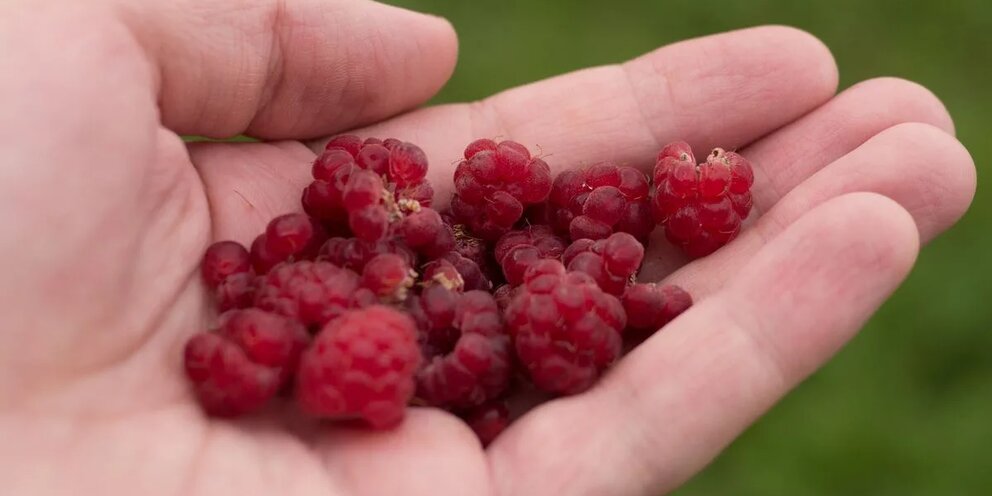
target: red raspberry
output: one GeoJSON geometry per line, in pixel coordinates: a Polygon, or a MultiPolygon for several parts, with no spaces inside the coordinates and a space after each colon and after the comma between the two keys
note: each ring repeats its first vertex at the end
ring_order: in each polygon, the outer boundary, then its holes
{"type": "Polygon", "coordinates": [[[495,299],[500,309],[504,311],[509,305],[518,292],[519,286],[513,286],[509,284],[503,284],[495,289],[493,293],[495,299]]]}
{"type": "Polygon", "coordinates": [[[345,219],[356,236],[371,241],[379,240],[388,234],[391,226],[408,213],[430,205],[433,199],[433,189],[426,179],[427,161],[425,153],[413,144],[387,140],[381,143],[376,140],[363,141],[353,136],[339,136],[331,141],[325,151],[315,159],[312,169],[314,182],[304,190],[302,201],[305,211],[328,225],[340,224],[345,219]]]}
{"type": "Polygon", "coordinates": [[[209,414],[219,416],[236,416],[256,410],[265,404],[289,379],[308,340],[305,329],[290,319],[255,309],[229,311],[222,315],[216,332],[196,334],[187,342],[184,355],[185,370],[200,403],[209,414]]]}
{"type": "Polygon", "coordinates": [[[497,281],[500,277],[500,270],[493,257],[490,247],[485,241],[470,234],[466,226],[458,222],[448,214],[442,216],[454,239],[454,251],[466,258],[474,262],[489,281],[497,281]]]}
{"type": "Polygon", "coordinates": [[[389,178],[401,189],[417,185],[425,179],[428,169],[428,161],[425,153],[418,147],[410,143],[400,143],[393,146],[389,151],[388,166],[389,178]]]}
{"type": "Polygon", "coordinates": [[[591,387],[601,373],[619,357],[622,345],[621,332],[627,322],[623,307],[615,297],[603,292],[588,275],[580,272],[566,272],[565,266],[554,260],[541,260],[527,270],[524,283],[506,311],[506,317],[513,336],[518,358],[537,387],[552,393],[563,394],[574,394],[582,392],[591,387]]]}
{"type": "Polygon", "coordinates": [[[564,171],[555,178],[545,214],[549,222],[557,232],[568,235],[573,239],[602,239],[615,232],[627,232],[642,241],[646,241],[654,227],[649,200],[649,185],[647,177],[635,168],[605,163],[592,166],[585,169],[564,171]]]}
{"type": "Polygon", "coordinates": [[[455,240],[451,229],[446,225],[438,212],[430,208],[420,208],[406,216],[399,225],[398,234],[406,245],[429,259],[435,259],[455,249],[455,240]]]}
{"type": "Polygon", "coordinates": [[[371,259],[381,254],[394,254],[402,257],[408,266],[414,266],[416,262],[414,254],[402,243],[393,239],[382,240],[375,242],[370,242],[355,238],[344,238],[339,237],[329,239],[320,249],[318,260],[329,262],[340,267],[346,268],[360,273],[371,259]]]}
{"type": "Polygon", "coordinates": [[[569,271],[577,271],[585,273],[592,277],[603,290],[614,295],[621,295],[634,277],[644,257],[644,247],[632,235],[620,232],[612,235],[605,239],[594,241],[586,239],[577,240],[568,247],[562,255],[562,261],[567,266],[569,271]]]}
{"type": "Polygon", "coordinates": [[[229,276],[216,288],[215,293],[218,309],[221,313],[228,310],[246,308],[253,306],[256,287],[256,277],[247,271],[229,276]]]}
{"type": "Polygon", "coordinates": [[[534,262],[543,259],[552,258],[556,259],[560,258],[566,247],[565,241],[555,235],[549,226],[541,225],[535,225],[519,230],[510,231],[502,236],[494,247],[494,255],[499,264],[508,283],[514,286],[522,283],[525,270],[534,262]]]}
{"type": "Polygon", "coordinates": [[[296,319],[308,327],[321,326],[357,305],[356,298],[356,291],[359,287],[359,276],[350,270],[341,268],[330,263],[303,261],[278,265],[264,277],[260,279],[255,299],[255,307],[296,319]]]}
{"type": "Polygon", "coordinates": [[[325,150],[340,149],[344,150],[354,157],[358,155],[364,144],[360,137],[352,135],[339,135],[330,140],[325,147],[325,150]]]}
{"type": "Polygon", "coordinates": [[[509,410],[505,402],[500,401],[487,404],[472,410],[463,414],[462,417],[469,426],[476,434],[483,446],[487,446],[503,431],[510,425],[510,417],[509,410]]]}
{"type": "Polygon", "coordinates": [[[209,246],[204,256],[201,268],[202,277],[209,288],[215,289],[227,278],[233,274],[246,273],[250,271],[251,267],[249,254],[245,247],[235,241],[222,241],[209,246]]]}
{"type": "Polygon", "coordinates": [[[464,280],[461,275],[453,264],[447,260],[443,259],[439,259],[428,263],[424,266],[421,284],[425,286],[432,284],[439,284],[447,289],[459,292],[463,291],[465,285],[464,280]]]}
{"type": "Polygon", "coordinates": [[[454,176],[456,194],[451,203],[451,211],[459,221],[469,227],[473,234],[483,239],[494,241],[513,226],[522,217],[525,206],[545,201],[551,189],[550,168],[543,160],[531,157],[529,151],[521,144],[511,141],[495,142],[491,140],[476,140],[465,149],[465,160],[457,166],[454,176]]]}
{"type": "Polygon", "coordinates": [[[416,274],[401,256],[393,254],[380,254],[369,261],[364,268],[361,279],[361,286],[368,289],[384,303],[406,300],[409,288],[413,286],[416,274]]]}
{"type": "Polygon", "coordinates": [[[286,261],[306,260],[313,259],[317,254],[320,247],[327,238],[326,232],[318,222],[301,213],[281,215],[270,221],[264,233],[256,238],[251,247],[251,260],[256,273],[263,274],[279,263],[286,261]]]}
{"type": "Polygon", "coordinates": [[[492,295],[482,291],[470,291],[453,298],[437,290],[426,290],[413,305],[415,315],[421,315],[420,326],[428,336],[445,336],[452,348],[434,350],[437,354],[429,357],[429,362],[418,372],[418,396],[432,405],[453,408],[464,408],[477,406],[502,394],[509,384],[511,365],[509,337],[506,333],[501,313],[492,295]]]}
{"type": "Polygon", "coordinates": [[[423,356],[430,358],[448,353],[453,350],[459,337],[459,331],[450,324],[454,319],[456,308],[461,294],[459,290],[446,287],[443,283],[427,282],[420,294],[412,296],[407,300],[405,308],[409,315],[415,320],[418,330],[418,340],[423,356]]]}
{"type": "Polygon", "coordinates": [[[692,297],[679,286],[671,285],[659,285],[652,283],[636,283],[627,289],[621,300],[628,318],[628,328],[640,331],[653,332],[660,329],[686,310],[692,305],[692,297]]]}
{"type": "Polygon", "coordinates": [[[710,154],[705,163],[697,165],[688,144],[681,141],[667,145],[659,154],[654,173],[656,190],[653,204],[655,217],[658,223],[664,224],[667,238],[680,247],[691,257],[700,257],[710,254],[736,237],[739,232],[742,220],[748,216],[752,205],[750,189],[753,183],[753,174],[751,164],[740,155],[717,148],[710,154]]]}
{"type": "Polygon", "coordinates": [[[313,344],[303,353],[296,377],[296,397],[301,409],[312,415],[333,418],[359,417],[376,429],[389,428],[401,423],[405,409],[415,390],[415,374],[422,358],[417,347],[414,323],[407,315],[388,307],[378,305],[350,311],[327,324],[315,338],[313,344]]]}
{"type": "Polygon", "coordinates": [[[492,288],[492,283],[485,273],[476,262],[465,257],[456,251],[453,251],[440,258],[446,260],[454,266],[461,276],[466,290],[477,290],[490,291],[492,288]]]}

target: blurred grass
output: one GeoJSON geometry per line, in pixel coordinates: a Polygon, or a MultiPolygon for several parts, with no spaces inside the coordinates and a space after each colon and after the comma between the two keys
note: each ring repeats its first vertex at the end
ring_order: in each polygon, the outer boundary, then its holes
{"type": "MultiPolygon", "coordinates": [[[[864,330],[831,364],[811,378],[736,442],[712,466],[677,493],[683,496],[725,494],[744,496],[866,494],[887,496],[992,494],[992,303],[992,265],[988,247],[992,246],[992,200],[986,192],[992,185],[980,170],[979,193],[972,208],[958,226],[925,249],[910,279],[864,330]]],[[[394,4],[442,15],[454,22],[461,39],[460,63],[452,80],[435,101],[443,102],[475,99],[523,83],[592,65],[621,61],[676,40],[766,23],[788,24],[810,31],[831,47],[840,67],[842,88],[874,76],[897,76],[920,82],[941,97],[956,120],[958,134],[980,166],[992,160],[992,68],[992,3],[985,0],[792,2],[786,0],[690,1],[614,0],[607,2],[557,0],[527,1],[391,0],[394,4]]]]}

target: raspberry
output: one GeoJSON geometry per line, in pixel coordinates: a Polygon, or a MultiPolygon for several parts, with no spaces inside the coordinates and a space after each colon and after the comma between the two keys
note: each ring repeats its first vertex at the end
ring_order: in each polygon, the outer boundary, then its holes
{"type": "Polygon", "coordinates": [[[493,402],[479,407],[463,414],[462,417],[469,426],[476,434],[483,446],[487,446],[503,431],[510,425],[510,417],[509,410],[505,402],[493,402]]]}
{"type": "Polygon", "coordinates": [[[339,135],[330,140],[325,147],[325,150],[340,149],[345,151],[354,157],[358,155],[364,143],[359,137],[352,135],[339,135]]]}
{"type": "Polygon", "coordinates": [[[456,194],[451,203],[451,211],[459,222],[467,225],[473,234],[483,239],[493,241],[510,229],[522,217],[525,206],[543,202],[547,197],[551,189],[550,168],[543,160],[531,157],[529,151],[521,144],[511,141],[495,142],[491,140],[476,140],[465,149],[465,160],[457,166],[454,176],[456,194]]]}
{"type": "Polygon", "coordinates": [[[448,353],[454,348],[459,336],[458,330],[451,326],[460,296],[459,290],[446,288],[443,283],[427,283],[421,293],[408,298],[405,308],[411,317],[415,320],[418,330],[418,340],[423,356],[430,358],[448,353]]]}
{"type": "Polygon", "coordinates": [[[296,213],[279,216],[270,221],[264,233],[256,238],[251,247],[251,260],[256,273],[263,274],[279,263],[286,261],[303,260],[315,258],[320,247],[327,238],[326,232],[318,222],[304,214],[296,213]]]}
{"type": "Polygon", "coordinates": [[[442,216],[446,224],[454,239],[454,251],[466,258],[474,262],[489,281],[494,281],[498,280],[500,276],[500,272],[487,243],[482,239],[472,236],[468,231],[467,226],[458,223],[453,218],[442,216]]]}
{"type": "Polygon", "coordinates": [[[461,275],[453,264],[444,258],[427,263],[423,269],[423,275],[421,283],[424,287],[430,284],[439,284],[448,289],[460,292],[464,290],[465,283],[461,275]]]}
{"type": "Polygon", "coordinates": [[[370,291],[384,302],[402,301],[406,299],[409,288],[413,286],[416,274],[401,256],[393,254],[381,254],[370,260],[364,268],[361,279],[361,285],[370,291]]]}
{"type": "Polygon", "coordinates": [[[355,238],[344,238],[338,237],[329,239],[320,249],[318,260],[329,262],[340,267],[346,268],[361,273],[371,259],[380,254],[394,254],[402,257],[408,266],[415,266],[415,256],[404,244],[392,239],[381,240],[376,242],[370,242],[355,238]]]}
{"type": "Polygon", "coordinates": [[[256,278],[251,273],[245,272],[230,275],[216,288],[215,293],[218,309],[221,312],[234,309],[248,308],[253,305],[256,287],[256,278]]]}
{"type": "Polygon", "coordinates": [[[428,166],[425,153],[413,144],[389,140],[382,142],[373,139],[362,142],[358,137],[346,135],[333,138],[323,153],[315,159],[312,168],[313,182],[304,190],[302,201],[305,211],[328,225],[339,225],[344,219],[357,237],[376,242],[389,234],[390,227],[409,213],[430,205],[433,199],[433,188],[425,178],[428,166]]]}
{"type": "Polygon", "coordinates": [[[501,313],[492,295],[482,291],[469,291],[452,298],[438,290],[424,291],[417,303],[414,313],[423,315],[420,324],[428,336],[445,336],[452,347],[449,351],[443,348],[434,350],[436,355],[427,355],[430,361],[418,372],[418,396],[432,405],[457,408],[465,408],[477,406],[502,394],[509,384],[510,372],[510,342],[505,330],[501,313]]]}
{"type": "Polygon", "coordinates": [[[303,353],[296,376],[296,397],[301,409],[312,415],[333,418],[359,417],[375,429],[384,429],[393,427],[402,421],[406,405],[413,395],[415,388],[414,376],[421,360],[416,341],[416,333],[413,321],[407,316],[394,309],[383,306],[372,306],[364,309],[349,311],[326,325],[315,338],[312,345],[303,353]]]}
{"type": "Polygon", "coordinates": [[[389,177],[401,189],[418,184],[425,179],[428,168],[428,163],[426,155],[419,147],[410,143],[398,143],[389,150],[388,167],[389,177]]]}
{"type": "Polygon", "coordinates": [[[532,265],[525,274],[525,281],[507,309],[506,315],[519,360],[536,386],[548,392],[560,394],[577,394],[591,387],[600,374],[619,357],[621,350],[621,332],[627,322],[623,307],[615,297],[603,292],[591,277],[581,272],[568,272],[560,262],[553,260],[542,260],[532,265]]]}
{"type": "Polygon", "coordinates": [[[453,233],[444,223],[442,218],[438,212],[430,208],[422,208],[406,216],[399,225],[399,235],[406,245],[429,259],[435,259],[455,249],[455,241],[453,233]]]}
{"type": "Polygon", "coordinates": [[[516,287],[509,284],[503,284],[495,289],[493,293],[499,307],[503,312],[507,308],[518,291],[519,286],[516,287]]]}
{"type": "Polygon", "coordinates": [[[359,276],[352,271],[326,262],[302,262],[284,263],[277,266],[264,277],[260,279],[255,298],[255,307],[296,319],[308,327],[322,326],[351,308],[357,306],[356,291],[359,287],[359,276]]]}
{"type": "Polygon", "coordinates": [[[514,286],[522,284],[524,271],[534,262],[541,259],[553,258],[557,259],[561,256],[567,246],[565,241],[555,235],[549,226],[541,225],[535,225],[519,230],[511,231],[503,235],[496,244],[494,248],[494,255],[499,264],[508,283],[514,286]]]}
{"type": "Polygon", "coordinates": [[[642,241],[646,241],[654,227],[649,200],[649,184],[646,176],[635,168],[604,163],[581,170],[566,170],[555,178],[545,214],[548,221],[558,233],[567,234],[573,239],[603,239],[615,232],[627,232],[642,241]]]}
{"type": "Polygon", "coordinates": [[[245,247],[235,241],[222,241],[209,246],[204,256],[201,268],[202,277],[209,288],[214,289],[230,276],[236,274],[249,272],[251,267],[249,254],[245,247]]]}
{"type": "Polygon", "coordinates": [[[585,273],[592,277],[602,290],[614,295],[621,295],[628,284],[634,277],[644,257],[644,248],[632,235],[621,232],[613,234],[607,238],[595,241],[584,239],[577,240],[562,253],[562,261],[567,266],[569,271],[577,271],[585,273]]]}
{"type": "Polygon", "coordinates": [[[256,410],[265,404],[289,379],[308,340],[305,329],[290,319],[255,309],[229,311],[222,315],[217,332],[196,334],[187,342],[184,355],[185,370],[200,403],[209,414],[219,416],[236,416],[256,410]]]}
{"type": "Polygon", "coordinates": [[[653,332],[660,329],[686,310],[692,305],[691,296],[679,286],[671,285],[659,285],[651,283],[636,283],[627,289],[621,300],[628,318],[628,328],[640,331],[653,332]]]}
{"type": "Polygon", "coordinates": [[[453,251],[440,258],[446,260],[454,266],[461,276],[466,290],[481,290],[488,291],[492,289],[492,283],[476,262],[465,257],[456,251],[453,251]]]}
{"type": "Polygon", "coordinates": [[[687,143],[677,142],[666,146],[659,154],[654,171],[654,180],[656,188],[653,205],[656,222],[665,226],[666,237],[673,243],[679,246],[691,257],[702,257],[715,251],[735,238],[739,233],[742,220],[748,216],[752,205],[750,189],[753,183],[753,173],[750,163],[740,155],[717,148],[709,155],[705,163],[697,164],[687,143]]]}

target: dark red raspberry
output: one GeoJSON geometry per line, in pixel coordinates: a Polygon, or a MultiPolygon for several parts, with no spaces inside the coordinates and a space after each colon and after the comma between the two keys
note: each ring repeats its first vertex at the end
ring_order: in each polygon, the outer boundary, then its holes
{"type": "Polygon", "coordinates": [[[209,288],[216,289],[225,279],[234,274],[245,273],[249,272],[251,268],[250,257],[249,253],[245,247],[235,241],[222,241],[211,245],[205,253],[201,267],[201,272],[204,280],[209,288]]]}
{"type": "Polygon", "coordinates": [[[628,328],[640,331],[654,332],[660,329],[686,310],[692,305],[692,297],[680,287],[675,285],[659,285],[652,283],[636,283],[626,290],[621,300],[628,318],[627,324],[628,328]]]}
{"type": "Polygon", "coordinates": [[[489,244],[485,241],[470,234],[466,225],[459,223],[449,214],[442,216],[454,239],[454,251],[466,258],[474,262],[489,281],[497,281],[501,278],[500,270],[493,256],[489,244]]]}
{"type": "Polygon", "coordinates": [[[460,290],[447,288],[443,283],[428,282],[419,294],[411,296],[406,302],[405,309],[417,324],[418,332],[418,340],[423,356],[430,358],[448,353],[453,349],[459,337],[459,331],[449,324],[453,321],[458,302],[461,294],[460,290]]]}
{"type": "Polygon", "coordinates": [[[489,278],[476,262],[465,257],[456,251],[453,251],[440,258],[446,260],[454,266],[461,276],[466,290],[477,290],[490,291],[492,288],[492,283],[489,278]]]}
{"type": "Polygon", "coordinates": [[[377,305],[362,309],[349,311],[326,325],[315,338],[312,345],[303,353],[296,377],[296,398],[302,410],[312,415],[333,418],[360,418],[374,428],[385,430],[402,422],[406,405],[415,392],[415,374],[422,360],[417,344],[414,322],[407,315],[388,307],[377,305]]]}
{"type": "Polygon", "coordinates": [[[228,310],[246,308],[253,306],[256,287],[256,279],[254,275],[248,272],[243,272],[229,276],[216,288],[215,293],[218,309],[221,313],[228,310]]]}
{"type": "Polygon", "coordinates": [[[509,284],[503,284],[496,288],[493,293],[495,299],[500,309],[504,311],[512,301],[518,291],[519,286],[513,286],[509,284]]]}
{"type": "Polygon", "coordinates": [[[545,214],[549,222],[557,232],[568,235],[573,239],[603,239],[615,232],[627,232],[642,241],[646,241],[655,225],[651,213],[649,198],[650,187],[646,175],[634,168],[606,163],[592,166],[585,169],[564,171],[555,178],[545,214]]]}
{"type": "Polygon", "coordinates": [[[401,256],[393,254],[380,254],[369,261],[364,268],[361,279],[361,286],[368,289],[384,303],[397,302],[405,300],[409,290],[414,284],[416,274],[401,256]]]}
{"type": "Polygon", "coordinates": [[[555,394],[576,394],[590,388],[603,371],[618,359],[622,347],[621,333],[627,322],[622,305],[617,298],[602,291],[591,277],[581,272],[568,272],[560,262],[553,260],[543,260],[534,264],[526,271],[524,283],[506,311],[506,316],[514,341],[517,357],[537,387],[555,394]]]}
{"type": "Polygon", "coordinates": [[[538,260],[552,258],[559,259],[567,246],[564,240],[555,235],[550,227],[545,225],[535,225],[518,230],[510,231],[502,236],[494,247],[494,255],[499,264],[508,283],[515,286],[523,283],[523,274],[530,265],[538,260]]]}
{"type": "Polygon", "coordinates": [[[387,239],[374,242],[370,242],[355,238],[338,238],[330,238],[321,248],[318,260],[326,261],[338,266],[360,273],[371,259],[381,254],[394,254],[402,257],[408,266],[414,266],[416,262],[416,256],[404,244],[394,239],[387,239]]]}
{"type": "Polygon", "coordinates": [[[594,241],[586,239],[577,240],[565,250],[562,256],[563,263],[567,266],[569,271],[579,271],[590,275],[604,291],[619,296],[632,281],[644,257],[644,246],[630,234],[620,232],[612,234],[608,238],[594,241]]]}
{"type": "Polygon", "coordinates": [[[209,414],[219,416],[236,416],[256,410],[265,404],[289,379],[308,340],[306,330],[297,323],[281,316],[255,309],[229,311],[222,315],[216,332],[196,334],[187,342],[184,355],[185,370],[200,403],[209,414]]]}
{"type": "Polygon", "coordinates": [[[654,172],[655,194],[653,205],[656,222],[664,225],[667,238],[673,243],[679,246],[691,257],[700,257],[710,254],[736,237],[740,230],[742,220],[747,217],[752,206],[750,189],[753,183],[753,172],[750,163],[740,155],[717,148],[708,157],[705,163],[697,164],[687,143],[678,142],[667,145],[659,154],[654,172]]]}
{"type": "Polygon", "coordinates": [[[505,329],[501,313],[492,295],[482,291],[469,291],[458,295],[453,299],[445,295],[434,301],[440,291],[425,291],[415,304],[414,315],[424,315],[420,320],[421,330],[429,336],[441,335],[447,337],[452,347],[450,351],[445,349],[435,349],[436,355],[428,355],[428,361],[418,374],[418,396],[431,405],[453,408],[466,408],[480,405],[502,394],[509,384],[511,366],[510,341],[505,329]],[[444,311],[438,312],[436,307],[442,307],[444,311]]]}
{"type": "Polygon", "coordinates": [[[465,149],[465,160],[457,166],[454,176],[456,194],[451,203],[451,211],[461,224],[465,224],[474,235],[487,240],[494,241],[513,226],[522,217],[525,206],[540,203],[546,199],[551,189],[550,168],[543,160],[531,157],[529,151],[521,144],[511,141],[495,142],[491,140],[476,140],[465,149]]]}
{"type": "Polygon", "coordinates": [[[359,276],[354,272],[326,262],[316,262],[303,261],[281,264],[272,269],[268,274],[260,279],[255,298],[255,307],[296,319],[308,327],[321,326],[359,304],[355,300],[356,291],[359,287],[359,276]]]}
{"type": "Polygon", "coordinates": [[[504,401],[500,401],[487,404],[462,414],[462,417],[469,426],[476,434],[483,446],[488,446],[503,431],[510,425],[510,415],[508,407],[504,401]]]}

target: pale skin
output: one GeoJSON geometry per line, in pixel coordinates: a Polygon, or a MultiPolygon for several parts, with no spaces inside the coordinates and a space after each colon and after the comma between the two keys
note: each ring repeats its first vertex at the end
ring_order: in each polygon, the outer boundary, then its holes
{"type": "Polygon", "coordinates": [[[455,33],[446,21],[364,1],[270,0],[36,2],[14,0],[0,10],[0,261],[0,494],[281,495],[659,495],[693,476],[754,420],[848,341],[910,271],[920,246],[951,226],[969,206],[975,187],[975,169],[942,104],[925,88],[897,79],[871,79],[836,95],[837,68],[828,50],[810,35],[785,27],[762,27],[676,43],[620,65],[595,68],[516,88],[478,102],[413,110],[438,90],[452,73],[458,48],[455,33]],[[209,324],[209,303],[196,271],[206,245],[222,238],[247,242],[276,214],[295,211],[321,137],[352,130],[363,136],[397,137],[420,144],[432,159],[432,175],[443,199],[450,195],[448,178],[464,144],[478,137],[502,137],[540,148],[555,170],[609,159],[648,169],[661,144],[685,138],[701,155],[714,146],[738,149],[755,164],[755,208],[740,238],[710,258],[689,263],[659,239],[652,245],[643,277],[680,283],[696,296],[697,305],[625,358],[591,392],[545,404],[527,413],[486,451],[455,418],[435,410],[414,409],[400,429],[378,433],[301,420],[280,407],[238,422],[205,418],[192,399],[180,371],[184,338],[209,324]],[[230,136],[241,133],[258,136],[265,144],[183,144],[178,135],[230,136]]]}

